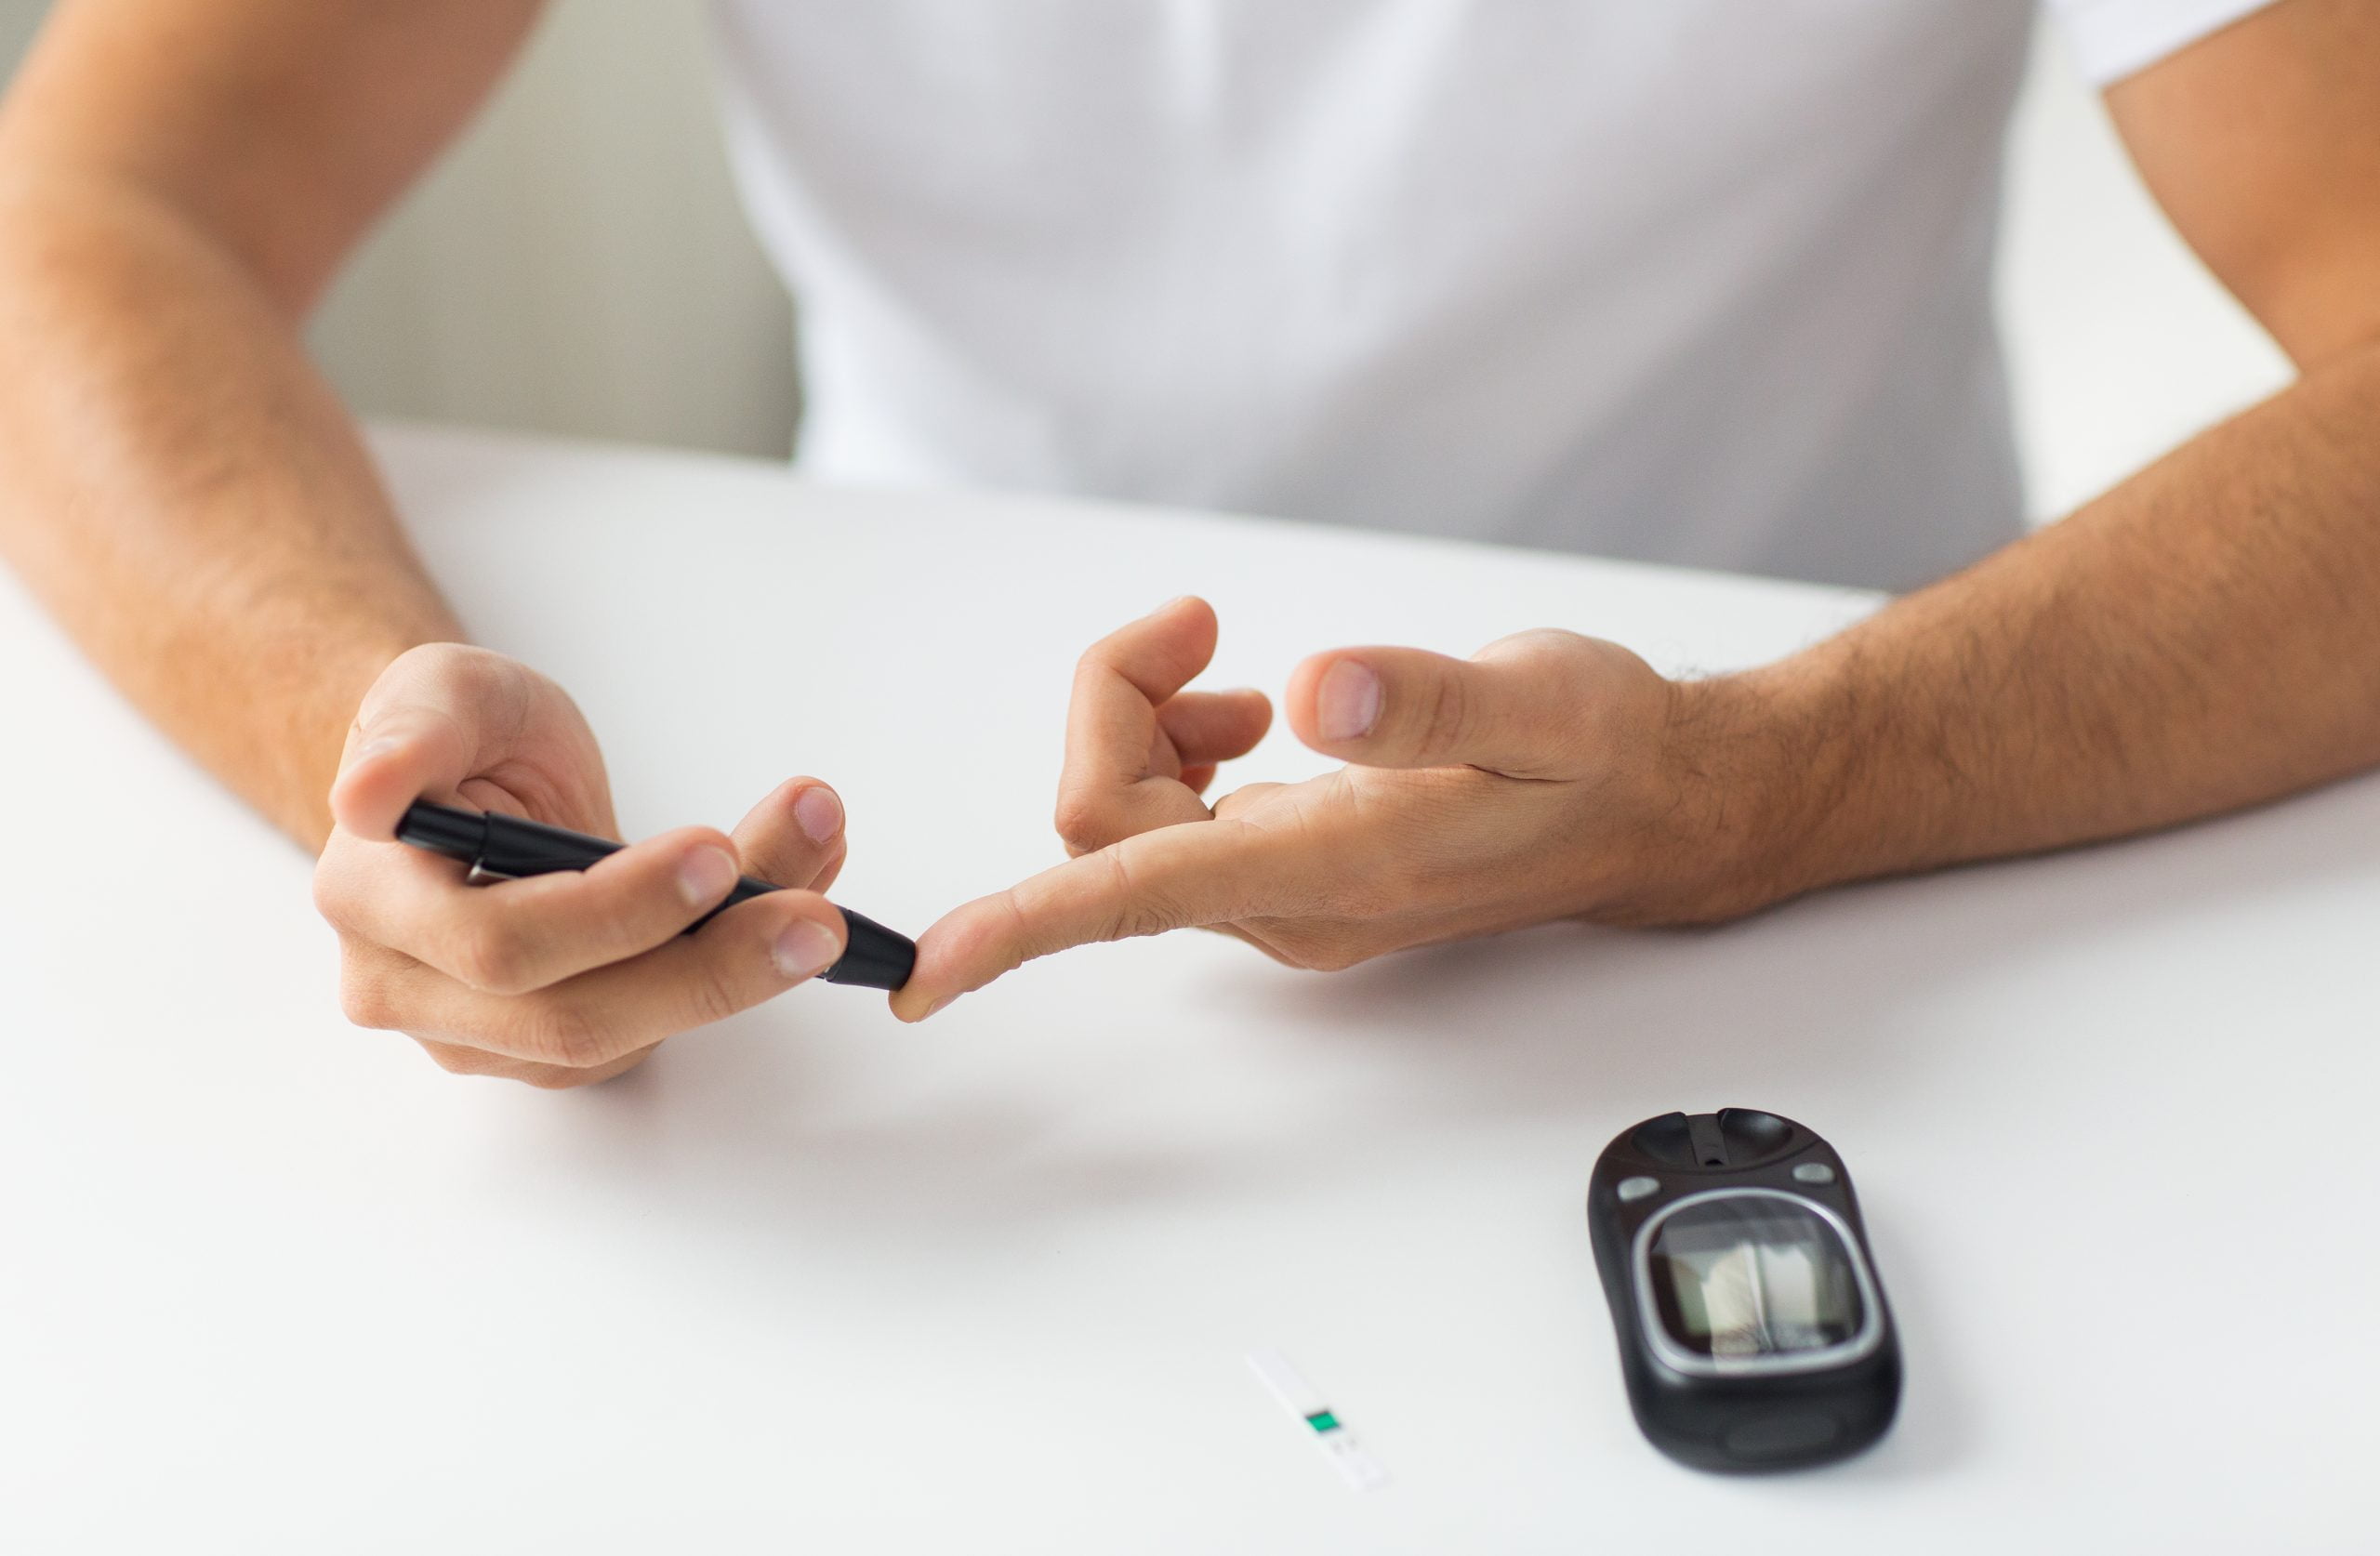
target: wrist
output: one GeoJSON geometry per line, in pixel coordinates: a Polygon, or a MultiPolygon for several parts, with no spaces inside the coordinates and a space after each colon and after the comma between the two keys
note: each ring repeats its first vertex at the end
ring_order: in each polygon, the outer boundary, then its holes
{"type": "Polygon", "coordinates": [[[1692,839],[1684,853],[1696,863],[1675,881],[1680,892],[1666,917],[1674,923],[1717,923],[1740,917],[1844,877],[1828,867],[1828,837],[1838,832],[1833,813],[1844,800],[1843,732],[1820,685],[1806,666],[1789,661],[1749,671],[1674,683],[1663,759],[1664,787],[1692,839]]]}

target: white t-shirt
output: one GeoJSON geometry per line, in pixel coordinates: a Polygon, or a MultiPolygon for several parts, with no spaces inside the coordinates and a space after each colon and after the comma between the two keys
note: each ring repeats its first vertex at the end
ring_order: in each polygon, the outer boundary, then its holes
{"type": "MultiPolygon", "coordinates": [[[[807,411],[799,458],[830,480],[1032,488],[1354,523],[1859,584],[1907,587],[1958,567],[2020,533],[2020,495],[1990,292],[2003,134],[2033,21],[2033,0],[717,0],[730,148],[759,231],[800,298],[807,411]]],[[[2057,0],[2096,77],[2128,73],[2264,0],[2057,0]]]]}

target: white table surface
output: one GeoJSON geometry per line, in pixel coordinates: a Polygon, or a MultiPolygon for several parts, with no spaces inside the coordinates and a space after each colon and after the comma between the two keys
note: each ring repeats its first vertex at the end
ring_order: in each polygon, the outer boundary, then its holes
{"type": "MultiPolygon", "coordinates": [[[[1039,962],[919,1030],[899,1027],[870,992],[816,986],[674,1045],[624,1081],[568,1095],[443,1075],[401,1037],[350,1029],[335,1008],[335,943],[309,904],[309,866],[146,728],[0,578],[0,1550],[1317,1552],[2373,1550],[2379,1177],[2365,1118],[2380,1091],[2380,784],[2358,782],[2257,813],[2122,846],[1835,893],[1714,933],[1553,928],[1325,975],[1289,972],[1221,938],[1183,934],[1039,962]],[[1851,1164],[1908,1354],[1902,1420],[1880,1449],[1845,1466],[1775,1479],[1702,1477],[1656,1456],[1629,1420],[1580,1206],[1597,1151],[1644,1115],[1737,1104],[1781,1110],[1829,1135],[1851,1164]],[[1389,1468],[1387,1489],[1351,1493],[1242,1364],[1261,1346],[1285,1350],[1389,1468]]],[[[1070,661],[1095,635],[1179,592],[1207,593],[1224,621],[1215,683],[1278,687],[1304,652],[1370,640],[1465,652],[1512,628],[1554,624],[1617,638],[1669,667],[1737,666],[1792,649],[1871,604],[1840,592],[1337,531],[1053,503],[820,491],[767,466],[410,430],[379,442],[432,566],[483,640],[560,676],[604,738],[628,830],[722,823],[794,771],[827,776],[848,800],[853,850],[838,898],[914,933],[947,906],[1056,860],[1048,822],[1070,661]]],[[[1320,763],[1281,735],[1225,776],[1302,776],[1320,763]]]]}

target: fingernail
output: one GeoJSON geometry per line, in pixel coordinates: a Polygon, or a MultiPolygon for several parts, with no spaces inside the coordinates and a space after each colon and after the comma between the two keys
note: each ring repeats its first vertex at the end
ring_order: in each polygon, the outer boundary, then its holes
{"type": "Polygon", "coordinates": [[[843,824],[844,812],[838,797],[830,790],[824,787],[813,787],[804,791],[798,798],[794,807],[795,817],[802,831],[814,842],[823,843],[834,837],[843,824]]]}
{"type": "Polygon", "coordinates": [[[812,977],[832,965],[841,954],[840,945],[831,931],[813,920],[801,919],[791,924],[777,936],[773,947],[773,957],[782,976],[796,980],[812,977]]]}
{"type": "Polygon", "coordinates": [[[738,874],[735,861],[724,850],[705,843],[690,850],[679,867],[678,877],[681,893],[689,906],[706,905],[724,896],[735,882],[738,874]]]}
{"type": "Polygon", "coordinates": [[[1163,613],[1190,598],[1188,595],[1176,595],[1167,600],[1148,613],[1149,618],[1163,613]]]}
{"type": "Polygon", "coordinates": [[[351,767],[362,764],[396,749],[398,743],[395,738],[388,736],[378,736],[365,742],[355,749],[350,758],[347,766],[351,767]]]}
{"type": "Polygon", "coordinates": [[[1379,678],[1360,661],[1340,660],[1326,672],[1316,689],[1316,726],[1321,738],[1331,743],[1356,739],[1368,734],[1379,718],[1383,693],[1379,678]]]}

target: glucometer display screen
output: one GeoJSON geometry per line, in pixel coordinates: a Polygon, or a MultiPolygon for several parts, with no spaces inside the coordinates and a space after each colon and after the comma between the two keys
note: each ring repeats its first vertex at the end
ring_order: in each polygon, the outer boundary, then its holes
{"type": "Polygon", "coordinates": [[[1660,1220],[1647,1252],[1656,1301],[1668,1337],[1688,1352],[1719,1358],[1789,1356],[1844,1344],[1858,1333],[1864,1317],[1857,1279],[1839,1233],[1823,1218],[1786,1198],[1745,1195],[1722,1197],[1686,1206],[1660,1220]]]}

